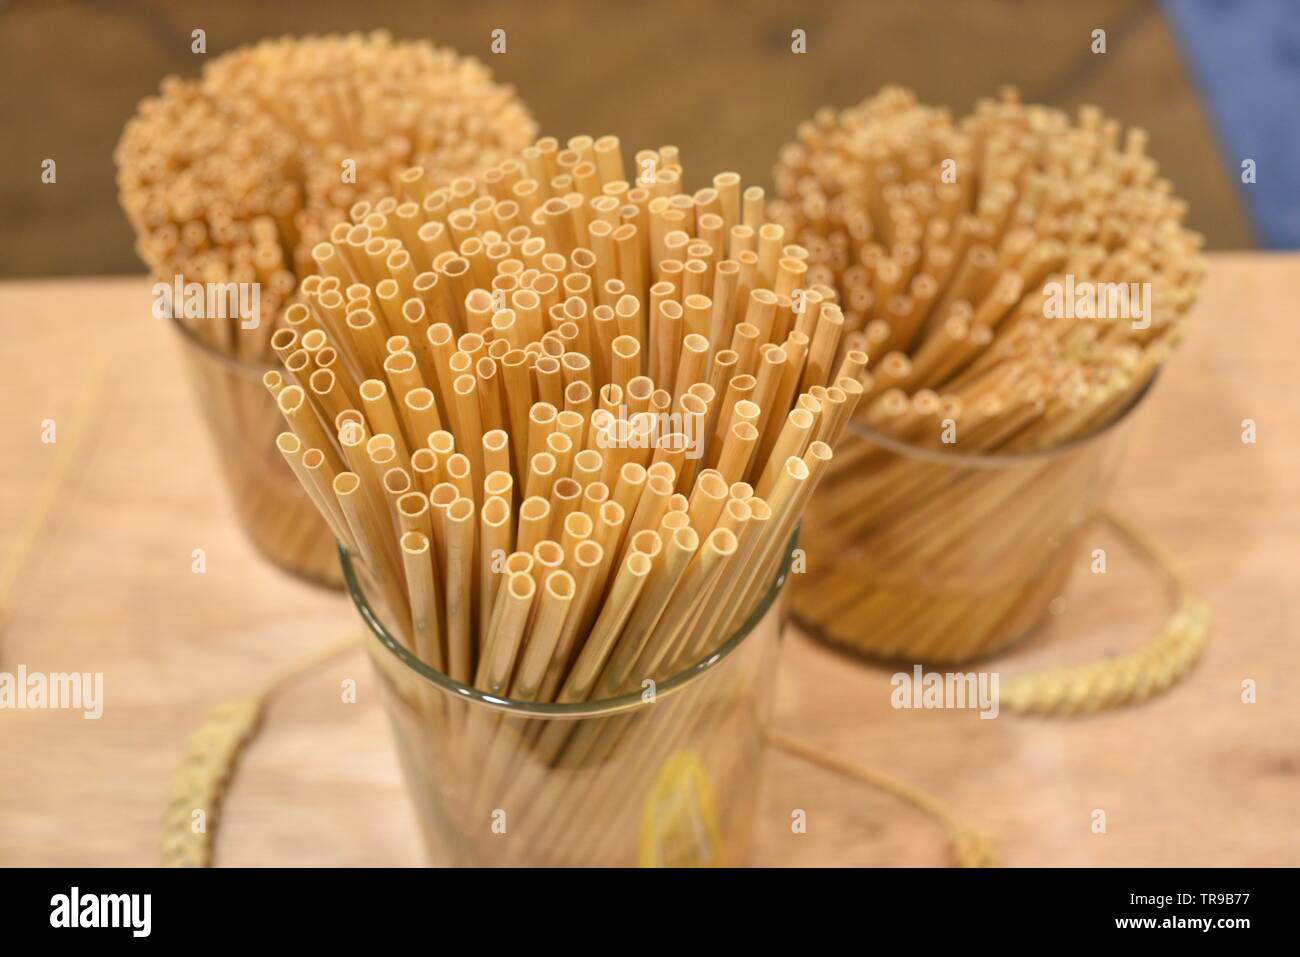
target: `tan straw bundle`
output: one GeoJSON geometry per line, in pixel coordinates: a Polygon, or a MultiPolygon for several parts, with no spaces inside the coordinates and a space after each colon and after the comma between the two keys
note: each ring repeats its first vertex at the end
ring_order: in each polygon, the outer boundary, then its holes
{"type": "Polygon", "coordinates": [[[740,621],[771,583],[800,513],[860,392],[857,356],[833,373],[842,315],[822,293],[803,289],[803,250],[785,244],[781,228],[762,221],[762,190],[742,191],[736,174],[720,174],[711,186],[688,195],[674,148],[636,154],[636,185],[628,181],[617,138],[574,137],[563,150],[549,137],[481,175],[436,188],[419,167],[401,174],[401,195],[353,207],[350,225],[311,251],[320,266],[272,343],[288,371],[276,398],[290,426],[281,447],[342,542],[372,570],[422,659],[460,682],[523,700],[578,701],[615,695],[695,661],[740,621]]]}
{"type": "Polygon", "coordinates": [[[136,233],[138,252],[158,279],[206,283],[261,283],[261,323],[249,329],[234,321],[191,322],[207,344],[243,359],[262,359],[278,313],[301,278],[313,270],[309,252],[357,200],[382,196],[396,188],[395,174],[415,163],[426,167],[431,182],[441,184],[515,154],[537,135],[532,118],[510,87],[496,84],[483,64],[423,41],[395,41],[384,31],[366,35],[281,38],[234,50],[207,63],[199,81],[167,77],[158,96],[145,99],[124,131],[116,152],[120,200],[136,233]]]}
{"type": "Polygon", "coordinates": [[[808,281],[836,289],[846,317],[842,354],[855,349],[871,356],[853,438],[842,447],[806,533],[836,562],[808,578],[796,604],[800,616],[843,644],[876,654],[956,660],[984,651],[1026,629],[1058,591],[1065,571],[1045,566],[1079,535],[1111,463],[1091,453],[1016,467],[1009,456],[1068,448],[1115,421],[1141,396],[1180,337],[1203,271],[1199,236],[1181,226],[1186,210],[1145,152],[1146,135],[1084,106],[1074,124],[1062,111],[1021,104],[1011,89],[958,122],[899,88],[890,88],[842,113],[823,109],[780,154],[773,216],[809,253],[808,281]]]}
{"type": "MultiPolygon", "coordinates": [[[[286,367],[284,381],[270,383],[291,430],[281,436],[282,451],[347,549],[360,560],[399,641],[430,667],[493,698],[587,709],[675,675],[709,655],[772,595],[797,522],[861,393],[861,355],[833,368],[843,317],[828,291],[804,288],[806,254],[763,218],[764,193],[723,172],[702,190],[686,193],[675,147],[639,152],[629,180],[617,138],[578,136],[563,149],[549,137],[480,175],[436,188],[418,166],[402,174],[397,196],[357,204],[336,238],[311,250],[319,266],[271,343],[286,367]]],[[[731,765],[755,748],[756,689],[770,686],[752,662],[672,707],[657,704],[590,721],[456,718],[459,696],[431,701],[400,682],[402,740],[425,741],[410,757],[419,781],[461,778],[444,814],[470,830],[510,794],[524,800],[526,837],[506,849],[535,861],[623,859],[641,801],[653,788],[660,761],[720,736],[724,714],[735,738],[731,765]]]]}

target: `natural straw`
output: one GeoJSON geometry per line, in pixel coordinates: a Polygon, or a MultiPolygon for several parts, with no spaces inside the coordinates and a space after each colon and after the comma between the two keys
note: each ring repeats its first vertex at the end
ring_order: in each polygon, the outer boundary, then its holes
{"type": "MultiPolygon", "coordinates": [[[[1075,124],[1061,111],[1022,104],[1010,88],[960,121],[892,86],[850,110],[819,112],[780,154],[772,215],[808,253],[803,284],[813,290],[828,288],[843,306],[844,325],[837,344],[809,328],[807,371],[837,368],[817,398],[844,418],[841,396],[863,385],[854,440],[845,442],[805,530],[822,554],[836,555],[835,567],[811,575],[796,599],[796,612],[831,638],[872,654],[955,660],[984,651],[1024,630],[1061,581],[1060,543],[1075,540],[1103,471],[1100,449],[1032,460],[1017,468],[1007,456],[1061,449],[1097,433],[1123,415],[1144,392],[1181,336],[1203,272],[1199,236],[1181,226],[1187,209],[1145,153],[1146,134],[1083,106],[1075,124]],[[982,595],[944,593],[963,576],[1003,583],[982,595]],[[1000,461],[1004,467],[968,467],[960,454],[1000,461]]],[[[781,448],[782,434],[768,430],[759,448],[781,448]]]]}
{"type": "MultiPolygon", "coordinates": [[[[323,351],[352,388],[278,386],[278,403],[290,427],[281,444],[292,463],[310,455],[333,469],[334,500],[320,496],[321,479],[305,482],[323,513],[376,578],[400,585],[400,630],[425,662],[493,694],[570,701],[617,696],[704,653],[745,617],[769,584],[808,494],[794,490],[825,457],[815,424],[832,441],[848,419],[831,404],[780,386],[793,381],[824,392],[833,370],[815,365],[794,320],[826,344],[818,354],[833,356],[844,316],[823,289],[807,312],[757,272],[730,258],[735,243],[709,189],[690,195],[598,176],[589,196],[571,190],[567,170],[582,163],[587,139],[563,151],[549,138],[482,174],[424,192],[418,216],[396,228],[389,214],[411,198],[417,172],[400,174],[401,193],[353,208],[352,221],[313,253],[333,265],[346,298],[344,323],[319,283],[301,290],[300,336],[313,345],[300,381],[323,351]],[[658,246],[688,254],[698,288],[729,291],[727,301],[662,281],[670,260],[654,260],[658,246]],[[745,372],[697,329],[728,343],[752,335],[745,372]],[[388,257],[373,261],[356,231],[391,237],[388,257]],[[773,515],[743,554],[738,546],[754,509],[773,515]],[[760,424],[783,423],[766,456],[759,454],[760,424]],[[593,241],[611,211],[617,221],[612,249],[593,241]],[[406,275],[407,299],[385,306],[382,300],[406,275]],[[470,257],[490,248],[494,259],[474,265],[470,257]],[[623,197],[625,204],[606,213],[605,197],[623,197]],[[766,481],[771,502],[753,496],[766,481]],[[702,224],[722,246],[701,240],[702,224]],[[644,571],[635,554],[653,558],[644,571]]],[[[658,151],[648,160],[674,184],[681,179],[674,152],[658,151]]],[[[759,223],[765,242],[780,244],[781,226],[759,223]]],[[[603,170],[611,172],[612,138],[605,138],[603,170]]]]}
{"type": "MultiPolygon", "coordinates": [[[[362,205],[312,253],[335,270],[344,305],[319,283],[303,286],[304,326],[320,334],[321,347],[350,380],[341,430],[333,393],[282,386],[280,402],[291,430],[284,445],[341,463],[321,511],[355,542],[354,557],[377,583],[396,635],[426,664],[490,695],[530,702],[572,704],[609,699],[671,676],[710,653],[745,621],[775,581],[800,516],[861,393],[861,367],[830,368],[844,320],[830,289],[803,291],[778,271],[766,277],[746,244],[747,227],[801,263],[807,252],[784,242],[780,225],[739,221],[738,180],[724,173],[725,202],[713,188],[683,194],[675,148],[639,153],[637,170],[655,169],[653,180],[628,182],[616,138],[575,137],[564,150],[548,138],[482,174],[421,192],[418,216],[394,223],[420,174],[402,173],[394,196],[362,205]],[[370,258],[362,237],[388,236],[389,256],[370,258]],[[840,379],[854,384],[837,392],[838,403],[813,397],[840,379]],[[395,282],[401,304],[383,302],[395,282]],[[428,417],[392,413],[413,406],[428,417]]],[[[556,722],[543,734],[524,733],[516,720],[472,720],[468,734],[491,752],[470,795],[500,795],[521,752],[543,762],[559,760],[574,723],[556,722]]],[[[589,730],[580,747],[621,753],[622,743],[589,730]]]]}
{"type": "MultiPolygon", "coordinates": [[[[278,326],[291,327],[279,313],[302,278],[321,272],[326,280],[349,274],[333,248],[313,252],[351,212],[359,227],[373,211],[385,218],[385,230],[355,229],[344,242],[368,279],[373,269],[392,272],[399,294],[408,288],[415,274],[391,246],[397,237],[418,248],[418,229],[429,217],[418,204],[457,177],[493,166],[522,148],[536,135],[535,124],[510,87],[496,84],[483,64],[423,41],[399,41],[384,32],[267,40],[213,58],[199,80],[164,79],[158,96],[144,99],[126,127],[116,151],[120,200],[136,233],[138,254],[162,282],[259,283],[260,324],[177,313],[208,345],[241,358],[269,358],[268,341],[278,326]],[[381,203],[401,183],[401,202],[381,203]]],[[[344,320],[344,300],[335,295],[323,327],[332,330],[344,320]]],[[[321,290],[346,296],[346,288],[332,285],[321,290]]]]}

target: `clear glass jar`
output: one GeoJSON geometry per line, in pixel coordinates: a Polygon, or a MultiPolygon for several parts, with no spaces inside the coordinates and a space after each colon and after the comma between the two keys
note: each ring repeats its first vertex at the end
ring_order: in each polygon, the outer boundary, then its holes
{"type": "Polygon", "coordinates": [[[1050,450],[1019,454],[967,454],[913,446],[851,422],[802,525],[809,566],[794,588],[792,615],[812,634],[836,646],[879,659],[942,664],[966,662],[997,651],[1032,633],[1064,591],[1072,572],[1086,561],[1079,548],[1111,489],[1123,449],[1127,419],[1146,391],[1114,422],[1086,436],[1050,450]]]}
{"type": "Polygon", "coordinates": [[[744,862],[752,831],[766,727],[772,705],[779,637],[785,620],[785,587],[794,541],[775,579],[746,622],[702,659],[649,690],[595,702],[547,704],[498,698],[462,684],[425,665],[397,638],[365,566],[340,552],[347,588],[367,627],[367,647],[381,684],[403,770],[432,861],[437,864],[531,866],[733,866],[744,862]]]}
{"type": "Polygon", "coordinates": [[[191,383],[216,446],[218,460],[240,523],[256,548],[276,565],[311,582],[333,588],[343,587],[334,537],[276,446],[276,435],[286,430],[284,419],[262,380],[271,365],[238,360],[209,346],[181,322],[173,319],[190,372],[191,383]]]}

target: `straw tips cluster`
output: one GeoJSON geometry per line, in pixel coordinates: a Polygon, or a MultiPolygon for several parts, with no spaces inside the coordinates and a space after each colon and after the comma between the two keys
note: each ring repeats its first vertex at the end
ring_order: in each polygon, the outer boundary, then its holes
{"type": "Polygon", "coordinates": [[[213,58],[198,79],[165,78],[158,96],[144,99],[124,131],[116,152],[120,201],[137,236],[137,251],[156,277],[169,283],[178,275],[186,282],[260,284],[260,323],[232,322],[225,316],[182,316],[205,343],[244,359],[266,359],[266,341],[298,281],[315,269],[309,252],[357,200],[379,198],[397,188],[396,176],[411,165],[422,165],[434,186],[485,168],[519,151],[536,137],[535,123],[510,86],[496,84],[482,63],[423,41],[398,41],[382,30],[371,34],[271,39],[213,58]]]}
{"type": "Polygon", "coordinates": [[[861,395],[865,356],[852,350],[838,362],[844,318],[831,288],[808,283],[807,253],[764,217],[764,192],[725,172],[694,193],[686,192],[676,148],[639,151],[629,178],[618,138],[577,136],[564,147],[547,137],[482,173],[440,185],[420,166],[402,171],[393,195],[358,202],[311,252],[317,272],[306,279],[270,343],[284,366],[266,378],[289,425],[279,446],[339,539],[371,572],[404,640],[426,664],[487,693],[527,701],[603,701],[697,662],[741,624],[778,577],[801,513],[861,395]]]}
{"type": "Polygon", "coordinates": [[[1023,451],[1052,447],[1109,422],[1145,388],[1180,337],[1204,268],[1198,235],[1181,226],[1187,210],[1145,151],[1146,132],[1107,118],[1095,107],[1081,107],[1076,124],[1060,110],[1021,104],[1014,89],[979,103],[972,114],[956,123],[947,111],[919,104],[911,92],[892,86],[849,110],[821,110],[782,152],[774,174],[780,198],[772,214],[809,252],[809,276],[838,290],[846,320],[844,345],[873,356],[861,412],[869,427],[907,441],[968,451],[1023,451]],[[940,441],[945,422],[956,440],[940,441]]]}

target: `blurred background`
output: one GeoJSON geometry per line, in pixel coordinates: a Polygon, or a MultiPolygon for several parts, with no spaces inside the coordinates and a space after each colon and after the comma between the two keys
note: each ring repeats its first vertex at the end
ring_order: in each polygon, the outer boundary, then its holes
{"type": "Polygon", "coordinates": [[[1023,99],[1069,109],[1088,102],[1150,132],[1149,151],[1191,206],[1190,225],[1204,233],[1210,249],[1300,246],[1300,3],[1290,0],[1111,0],[1027,2],[1008,0],[824,0],[813,5],[771,1],[656,0],[632,4],[586,0],[431,2],[316,0],[310,3],[198,2],[194,0],[0,0],[0,125],[6,145],[0,152],[0,277],[142,273],[115,191],[112,149],[135,104],[169,74],[196,75],[205,59],[271,34],[387,29],[398,37],[426,37],[487,61],[499,79],[517,86],[545,132],[563,139],[578,132],[618,134],[631,149],[672,143],[681,147],[690,187],[721,169],[736,169],[748,181],[768,185],[775,152],[819,105],[852,105],[888,82],[911,86],[922,99],[965,113],[976,99],[1010,83],[1020,87],[1023,99]],[[44,158],[57,159],[57,189],[40,183],[44,158]],[[491,30],[507,30],[507,53],[489,52],[491,30]],[[191,53],[191,30],[206,30],[207,56],[191,53]],[[791,30],[806,30],[807,53],[791,53],[791,30]],[[1242,184],[1241,163],[1255,160],[1257,182],[1242,184]],[[1105,30],[1106,53],[1093,53],[1094,30],[1105,30]]]}

